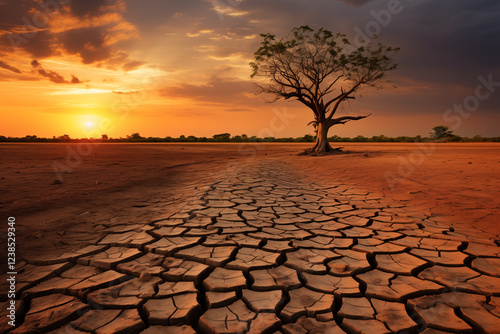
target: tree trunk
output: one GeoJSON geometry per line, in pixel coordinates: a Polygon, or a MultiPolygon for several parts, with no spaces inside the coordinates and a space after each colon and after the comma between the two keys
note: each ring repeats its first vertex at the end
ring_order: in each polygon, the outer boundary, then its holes
{"type": "Polygon", "coordinates": [[[338,151],[338,149],[333,149],[328,142],[327,138],[329,127],[326,123],[326,121],[318,122],[316,129],[316,141],[315,146],[311,148],[306,150],[305,154],[318,154],[320,155],[329,153],[334,151],[338,151]]]}

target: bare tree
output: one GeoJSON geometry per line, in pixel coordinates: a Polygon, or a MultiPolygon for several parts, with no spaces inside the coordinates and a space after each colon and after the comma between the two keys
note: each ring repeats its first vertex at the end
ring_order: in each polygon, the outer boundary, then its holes
{"type": "Polygon", "coordinates": [[[399,48],[386,47],[380,44],[375,48],[362,46],[357,48],[352,47],[344,34],[335,34],[323,28],[315,31],[307,26],[292,29],[292,35],[279,40],[273,34],[260,34],[263,39],[259,49],[254,53],[255,61],[250,64],[253,70],[252,77],[263,77],[267,80],[266,84],[258,84],[262,92],[274,95],[272,102],[282,98],[286,100],[291,99],[298,100],[313,111],[315,119],[311,122],[316,128],[316,142],[314,147],[307,150],[308,154],[323,154],[334,150],[329,144],[327,138],[328,130],[334,125],[365,118],[370,115],[334,117],[342,103],[356,98],[356,92],[365,87],[380,86],[384,81],[387,71],[395,70],[397,66],[393,61],[392,56],[399,48]]]}

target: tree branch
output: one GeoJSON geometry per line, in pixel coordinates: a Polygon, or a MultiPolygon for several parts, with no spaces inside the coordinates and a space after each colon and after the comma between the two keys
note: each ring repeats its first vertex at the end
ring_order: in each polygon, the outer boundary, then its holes
{"type": "Polygon", "coordinates": [[[330,127],[337,124],[344,124],[352,120],[358,120],[366,118],[370,116],[372,114],[370,113],[369,115],[357,116],[345,116],[328,120],[328,126],[330,127]]]}

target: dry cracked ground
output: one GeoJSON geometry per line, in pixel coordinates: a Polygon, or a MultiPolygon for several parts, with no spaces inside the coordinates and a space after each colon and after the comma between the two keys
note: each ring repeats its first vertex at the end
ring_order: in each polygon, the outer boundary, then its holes
{"type": "Polygon", "coordinates": [[[35,258],[23,263],[18,275],[18,328],[8,326],[4,306],[0,325],[1,332],[21,333],[286,333],[500,333],[500,248],[495,238],[473,230],[455,230],[421,212],[388,202],[384,199],[343,186],[330,186],[305,180],[280,161],[271,160],[221,173],[222,177],[211,186],[202,189],[174,215],[160,216],[151,223],[107,226],[100,240],[54,258],[35,258]]]}

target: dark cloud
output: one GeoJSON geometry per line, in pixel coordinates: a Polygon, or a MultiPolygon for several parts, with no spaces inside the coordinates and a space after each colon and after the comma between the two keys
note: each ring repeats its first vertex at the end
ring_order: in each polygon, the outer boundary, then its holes
{"type": "MultiPolygon", "coordinates": [[[[22,51],[28,53],[32,58],[42,59],[67,53],[79,56],[84,64],[90,64],[112,60],[118,53],[122,53],[116,43],[133,35],[135,27],[124,19],[121,15],[125,9],[125,3],[121,0],[74,0],[64,1],[60,0],[46,1],[25,0],[11,1],[0,1],[0,49],[4,55],[9,53],[22,51]],[[64,22],[61,27],[57,22],[64,22]]],[[[133,62],[126,56],[120,65],[113,63],[119,67],[123,65],[134,66],[133,62]]]]}
{"type": "Polygon", "coordinates": [[[21,71],[19,69],[9,65],[2,61],[0,61],[0,68],[3,68],[12,72],[17,73],[21,73],[21,71]]]}
{"type": "Polygon", "coordinates": [[[32,56],[38,58],[46,58],[51,56],[55,54],[56,45],[55,44],[55,36],[48,30],[43,30],[38,32],[33,37],[24,42],[21,42],[20,47],[30,54],[32,56]]]}
{"type": "Polygon", "coordinates": [[[69,5],[70,9],[73,15],[78,16],[83,16],[92,14],[93,15],[97,14],[103,11],[107,6],[111,5],[111,1],[105,0],[70,0],[69,5]]]}
{"type": "Polygon", "coordinates": [[[72,75],[70,76],[72,76],[71,83],[74,84],[78,84],[83,82],[79,80],[76,76],[72,75]]]}
{"type": "MultiPolygon", "coordinates": [[[[53,52],[52,47],[52,37],[51,33],[43,29],[47,27],[47,21],[38,21],[34,22],[33,17],[35,13],[42,10],[36,1],[28,0],[21,0],[17,1],[0,1],[0,49],[5,52],[10,52],[25,51],[38,58],[50,56],[53,52]],[[45,23],[41,26],[37,26],[37,23],[45,23]]],[[[45,13],[43,18],[49,18],[45,13]]]]}
{"type": "Polygon", "coordinates": [[[59,12],[50,7],[48,14],[41,5],[42,2],[30,0],[19,0],[17,1],[0,1],[0,47],[6,52],[25,51],[36,57],[45,57],[49,56],[53,53],[52,46],[52,36],[50,32],[46,30],[53,16],[59,12]]]}
{"type": "Polygon", "coordinates": [[[0,1],[0,31],[10,31],[12,28],[23,24],[22,18],[28,14],[31,9],[35,7],[36,3],[34,0],[19,0],[15,1],[0,1]]]}
{"type": "Polygon", "coordinates": [[[359,7],[364,5],[373,0],[340,0],[343,2],[348,5],[356,7],[359,7]]]}
{"type": "Polygon", "coordinates": [[[72,75],[72,79],[69,81],[65,79],[62,75],[54,71],[46,70],[45,70],[39,62],[36,59],[31,62],[32,67],[34,71],[42,76],[47,78],[52,82],[56,83],[57,84],[78,84],[83,83],[76,76],[72,75]]]}
{"type": "Polygon", "coordinates": [[[86,28],[70,30],[59,34],[59,40],[68,53],[72,54],[76,54],[80,56],[83,64],[90,64],[110,58],[112,55],[111,49],[105,45],[105,41],[106,35],[105,30],[101,27],[96,27],[94,28],[86,28]]]}
{"type": "Polygon", "coordinates": [[[500,50],[498,17],[500,17],[500,2],[492,0],[478,0],[473,2],[462,0],[456,0],[452,2],[421,2],[407,7],[400,18],[396,17],[383,33],[382,37],[386,40],[391,40],[396,46],[401,46],[400,65],[399,73],[416,80],[432,82],[441,82],[458,83],[464,85],[474,84],[477,76],[499,71],[500,50]]]}
{"type": "MultiPolygon", "coordinates": [[[[345,33],[352,42],[357,33],[356,28],[364,31],[369,27],[378,26],[378,38],[371,41],[402,48],[396,59],[400,65],[396,73],[418,81],[445,83],[457,83],[463,85],[475,84],[477,75],[492,73],[500,73],[500,38],[500,26],[497,21],[500,16],[500,0],[490,0],[418,1],[400,0],[400,13],[390,15],[389,21],[382,24],[375,18],[374,14],[388,12],[388,1],[344,0],[340,1],[322,0],[312,0],[306,5],[301,0],[289,0],[285,6],[283,0],[265,1],[244,1],[238,9],[248,11],[249,15],[239,19],[239,24],[225,19],[224,24],[230,25],[234,31],[243,20],[250,22],[253,18],[258,22],[256,28],[249,24],[253,33],[269,32],[281,37],[289,33],[292,27],[306,24],[316,29],[322,27],[335,32],[345,33]],[[346,6],[345,3],[356,5],[364,6],[346,6]]],[[[254,52],[259,45],[255,43],[254,52]]],[[[379,16],[379,20],[387,19],[379,16]]],[[[209,24],[203,28],[210,28],[209,24]]]]}

